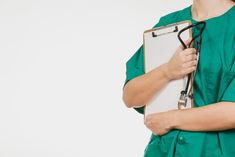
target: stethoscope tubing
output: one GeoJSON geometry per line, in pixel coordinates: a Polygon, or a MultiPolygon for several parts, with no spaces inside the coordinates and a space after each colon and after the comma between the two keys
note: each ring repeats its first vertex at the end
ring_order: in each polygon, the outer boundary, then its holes
{"type": "MultiPolygon", "coordinates": [[[[192,43],[198,38],[199,38],[199,42],[197,42],[197,50],[196,48],[197,61],[198,61],[200,53],[202,38],[202,34],[206,26],[206,22],[205,21],[201,21],[199,22],[198,22],[194,24],[192,24],[182,29],[178,32],[178,38],[181,43],[183,47],[183,49],[186,49],[192,47],[192,43]],[[202,25],[202,26],[199,33],[194,37],[193,38],[188,45],[185,44],[180,35],[185,31],[193,27],[198,26],[198,25],[202,25]]],[[[193,73],[193,77],[195,76],[195,72],[193,72],[188,74],[187,83],[185,88],[186,89],[181,91],[181,95],[184,94],[188,94],[189,92],[188,90],[191,77],[192,77],[192,73],[193,73]]]]}

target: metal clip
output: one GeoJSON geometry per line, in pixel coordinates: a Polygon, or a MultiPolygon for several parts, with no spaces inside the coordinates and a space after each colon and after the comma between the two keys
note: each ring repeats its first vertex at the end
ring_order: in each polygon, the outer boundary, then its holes
{"type": "Polygon", "coordinates": [[[187,96],[185,92],[186,91],[181,91],[181,93],[178,103],[178,109],[185,109],[186,108],[187,100],[187,96]]]}

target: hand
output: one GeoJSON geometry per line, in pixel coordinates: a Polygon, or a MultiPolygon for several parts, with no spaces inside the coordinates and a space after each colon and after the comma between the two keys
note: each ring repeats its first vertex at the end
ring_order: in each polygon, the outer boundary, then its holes
{"type": "Polygon", "coordinates": [[[178,110],[171,110],[169,111],[163,112],[151,114],[146,116],[144,122],[148,129],[149,128],[153,133],[153,134],[158,135],[163,135],[167,133],[172,129],[173,129],[176,123],[177,118],[176,114],[178,110]]]}
{"type": "MultiPolygon", "coordinates": [[[[182,45],[178,47],[178,48],[174,54],[171,58],[166,64],[165,73],[169,80],[178,79],[179,79],[188,74],[192,72],[196,69],[197,60],[196,49],[194,48],[188,48],[184,50],[182,45]]],[[[191,39],[191,38],[185,42],[187,46],[190,43],[191,39]]]]}

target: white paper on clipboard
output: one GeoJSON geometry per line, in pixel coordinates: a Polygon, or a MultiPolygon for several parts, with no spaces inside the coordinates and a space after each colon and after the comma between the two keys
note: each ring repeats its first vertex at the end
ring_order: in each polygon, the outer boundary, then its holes
{"type": "MultiPolygon", "coordinates": [[[[152,29],[145,31],[143,35],[144,43],[144,59],[145,73],[150,71],[164,63],[168,62],[177,49],[181,44],[177,36],[179,31],[184,28],[191,24],[191,21],[187,20],[188,21],[184,21],[152,29]]],[[[149,114],[160,112],[168,111],[169,110],[178,109],[178,101],[180,96],[180,92],[185,88],[187,79],[186,75],[183,79],[173,80],[156,93],[153,97],[145,107],[145,116],[149,114]]],[[[184,42],[185,40],[189,39],[192,35],[191,29],[189,29],[180,35],[184,42]]],[[[192,82],[190,80],[191,84],[192,86],[192,82]]],[[[189,102],[192,103],[194,102],[189,102]]]]}

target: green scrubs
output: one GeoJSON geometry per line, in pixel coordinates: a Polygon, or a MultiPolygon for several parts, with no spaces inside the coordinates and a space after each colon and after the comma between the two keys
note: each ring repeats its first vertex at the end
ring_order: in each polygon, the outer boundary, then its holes
{"type": "MultiPolygon", "coordinates": [[[[193,85],[194,87],[194,107],[199,107],[218,102],[225,101],[235,102],[235,5],[224,14],[219,16],[205,20],[206,24],[207,24],[202,37],[203,38],[200,55],[193,85]]],[[[164,135],[160,136],[152,134],[148,144],[144,151],[144,157],[235,157],[235,129],[225,130],[227,131],[196,132],[174,129],[164,135]]],[[[143,55],[143,47],[141,46],[126,63],[126,77],[125,84],[130,80],[136,77],[144,74],[143,55]]],[[[191,20],[194,24],[196,21],[191,18],[191,5],[183,9],[172,13],[171,13],[160,18],[159,22],[154,27],[162,26],[168,24],[186,20],[191,20]]],[[[194,37],[198,33],[199,29],[194,27],[192,31],[194,37]]],[[[144,106],[139,108],[135,108],[139,113],[143,114],[144,110],[144,106]]]]}

